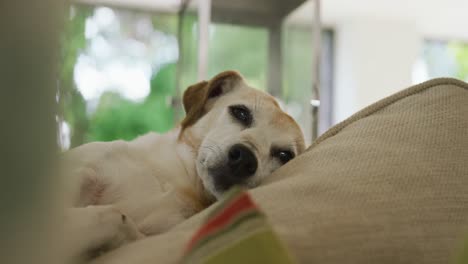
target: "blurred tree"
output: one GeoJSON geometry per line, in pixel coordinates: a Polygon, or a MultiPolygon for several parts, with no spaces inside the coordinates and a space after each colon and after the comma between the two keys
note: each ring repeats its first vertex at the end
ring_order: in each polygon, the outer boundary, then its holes
{"type": "Polygon", "coordinates": [[[197,15],[193,13],[185,13],[181,18],[179,22],[180,23],[180,34],[181,38],[179,40],[179,61],[179,74],[178,78],[180,78],[178,85],[180,90],[179,92],[183,92],[188,86],[197,82],[197,64],[198,60],[197,56],[198,38],[198,34],[196,30],[197,22],[197,15]]]}
{"type": "Polygon", "coordinates": [[[107,92],[102,95],[95,113],[90,118],[90,126],[87,134],[86,141],[109,141],[119,139],[129,140],[152,131],[162,133],[167,131],[174,127],[174,119],[173,110],[171,104],[171,99],[174,94],[176,68],[176,64],[169,64],[160,69],[151,80],[151,90],[149,95],[142,103],[137,103],[124,99],[120,95],[113,92],[107,92]]]}
{"type": "MultiPolygon", "coordinates": [[[[74,70],[78,57],[88,45],[85,34],[86,19],[93,14],[95,7],[77,5],[71,7],[62,41],[62,48],[61,69],[58,93],[59,103],[62,114],[61,118],[69,125],[71,134],[70,147],[74,147],[90,141],[108,141],[118,139],[130,140],[149,131],[164,132],[174,127],[173,111],[171,105],[171,99],[175,92],[176,64],[169,64],[160,68],[150,81],[150,95],[142,102],[134,102],[126,99],[114,92],[105,92],[99,99],[97,108],[91,114],[87,113],[87,103],[76,86],[74,79],[74,70]]],[[[153,20],[155,27],[165,32],[174,34],[178,17],[171,15],[157,15],[153,20]]]]}
{"type": "Polygon", "coordinates": [[[76,86],[74,80],[74,68],[80,52],[86,46],[85,31],[85,26],[86,18],[92,14],[92,8],[83,6],[79,8],[72,7],[67,15],[68,17],[63,36],[62,41],[61,60],[61,70],[58,91],[59,108],[63,119],[69,124],[71,133],[70,146],[72,147],[77,146],[83,143],[85,138],[85,134],[88,128],[88,122],[86,114],[86,103],[76,86]]]}
{"type": "Polygon", "coordinates": [[[161,13],[161,14],[158,13],[153,16],[151,20],[153,28],[157,29],[158,30],[167,34],[176,35],[177,33],[178,18],[176,15],[170,14],[165,14],[161,13]]]}

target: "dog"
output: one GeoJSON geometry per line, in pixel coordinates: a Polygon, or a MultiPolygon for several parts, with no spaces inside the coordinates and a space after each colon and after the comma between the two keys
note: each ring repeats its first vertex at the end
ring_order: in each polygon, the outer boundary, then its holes
{"type": "Polygon", "coordinates": [[[83,260],[91,258],[100,252],[113,249],[125,243],[162,232],[205,208],[218,199],[232,186],[237,185],[247,188],[256,187],[275,170],[301,153],[305,150],[304,137],[298,124],[282,110],[274,97],[249,86],[237,71],[225,71],[210,80],[200,82],[187,88],[183,96],[183,104],[186,116],[178,127],[162,136],[151,132],[132,141],[94,142],[73,149],[64,154],[63,163],[71,183],[66,193],[70,197],[66,223],[68,230],[67,235],[70,249],[69,258],[83,260]]]}

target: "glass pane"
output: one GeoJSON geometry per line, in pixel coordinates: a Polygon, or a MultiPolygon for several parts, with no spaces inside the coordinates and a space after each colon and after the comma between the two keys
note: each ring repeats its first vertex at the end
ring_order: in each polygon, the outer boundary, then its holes
{"type": "Polygon", "coordinates": [[[197,72],[198,62],[198,17],[197,12],[193,8],[189,8],[182,13],[180,17],[180,33],[179,37],[180,41],[180,56],[179,65],[180,73],[178,77],[179,86],[179,90],[180,94],[189,86],[197,82],[198,80],[197,72]]]}
{"type": "MultiPolygon", "coordinates": [[[[265,89],[266,85],[266,81],[268,57],[268,29],[252,25],[228,23],[221,23],[216,19],[218,10],[216,7],[211,7],[211,18],[213,19],[209,25],[207,73],[206,80],[221,72],[227,70],[236,70],[242,73],[251,85],[260,89],[265,89]]],[[[182,49],[181,54],[181,68],[180,85],[182,90],[194,83],[198,80],[198,62],[199,20],[199,5],[204,1],[192,0],[187,8],[182,15],[181,45],[182,49]]]]}
{"type": "Polygon", "coordinates": [[[282,99],[286,106],[287,111],[298,121],[302,128],[307,142],[310,143],[313,137],[317,132],[318,115],[314,111],[311,105],[311,99],[317,99],[318,95],[313,92],[313,88],[316,82],[314,57],[315,53],[314,41],[313,37],[315,28],[313,19],[314,9],[313,1],[309,1],[295,9],[284,21],[282,25],[282,48],[283,58],[282,62],[283,76],[282,99]]]}
{"type": "Polygon", "coordinates": [[[62,58],[63,63],[58,97],[63,115],[60,119],[61,141],[64,148],[76,146],[91,141],[108,141],[118,139],[129,140],[151,131],[164,132],[174,127],[174,115],[171,102],[176,90],[176,64],[179,55],[177,36],[177,16],[172,14],[156,14],[97,6],[86,6],[76,5],[71,7],[66,35],[63,41],[62,58]]]}
{"type": "Polygon", "coordinates": [[[210,27],[210,31],[208,75],[211,77],[222,71],[229,70],[237,70],[246,78],[249,84],[256,88],[265,90],[266,86],[266,80],[268,57],[267,59],[268,49],[268,32],[265,28],[245,26],[212,23],[210,27]]]}
{"type": "Polygon", "coordinates": [[[457,78],[461,80],[468,81],[468,43],[453,41],[441,41],[432,40],[424,42],[423,50],[413,69],[413,82],[418,83],[437,77],[450,77],[457,78]]]}

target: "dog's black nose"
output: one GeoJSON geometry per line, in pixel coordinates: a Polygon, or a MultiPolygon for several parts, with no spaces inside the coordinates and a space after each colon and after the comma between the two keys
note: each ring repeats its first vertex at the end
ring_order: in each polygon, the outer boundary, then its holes
{"type": "Polygon", "coordinates": [[[228,154],[228,164],[232,172],[234,177],[242,179],[247,178],[251,176],[256,172],[258,164],[256,157],[252,151],[247,147],[241,144],[236,144],[231,147],[228,154]]]}

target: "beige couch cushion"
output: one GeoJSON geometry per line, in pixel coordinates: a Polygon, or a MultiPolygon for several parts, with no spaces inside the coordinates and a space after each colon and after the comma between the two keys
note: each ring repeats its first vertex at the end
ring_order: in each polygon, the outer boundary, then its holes
{"type": "MultiPolygon", "coordinates": [[[[436,79],[405,90],[368,107],[331,129],[318,139],[305,153],[276,172],[271,178],[271,182],[250,192],[255,200],[268,216],[276,231],[301,263],[381,263],[447,263],[451,262],[463,236],[468,234],[468,84],[451,79],[436,79]]],[[[206,210],[168,232],[124,247],[100,259],[97,263],[174,263],[180,256],[183,246],[206,214],[206,210]]]]}

